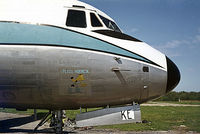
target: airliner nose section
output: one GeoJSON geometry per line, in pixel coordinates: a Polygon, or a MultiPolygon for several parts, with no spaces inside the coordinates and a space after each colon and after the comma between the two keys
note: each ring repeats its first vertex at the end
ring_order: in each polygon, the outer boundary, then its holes
{"type": "Polygon", "coordinates": [[[167,81],[167,86],[166,93],[167,93],[174,89],[178,84],[180,80],[180,76],[181,78],[179,70],[175,64],[167,57],[166,56],[167,62],[167,70],[168,74],[167,81]]]}

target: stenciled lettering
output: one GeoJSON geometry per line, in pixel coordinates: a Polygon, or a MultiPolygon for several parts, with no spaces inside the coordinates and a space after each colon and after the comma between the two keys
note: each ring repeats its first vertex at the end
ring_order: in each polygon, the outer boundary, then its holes
{"type": "Polygon", "coordinates": [[[125,112],[127,111],[121,111],[121,116],[122,120],[127,120],[126,117],[125,112]]]}
{"type": "Polygon", "coordinates": [[[89,72],[89,70],[85,69],[74,70],[70,69],[63,69],[62,72],[66,74],[88,74],[89,72]]]}
{"type": "Polygon", "coordinates": [[[122,120],[132,120],[136,117],[134,117],[134,112],[131,108],[130,110],[121,111],[121,116],[122,120]]]}

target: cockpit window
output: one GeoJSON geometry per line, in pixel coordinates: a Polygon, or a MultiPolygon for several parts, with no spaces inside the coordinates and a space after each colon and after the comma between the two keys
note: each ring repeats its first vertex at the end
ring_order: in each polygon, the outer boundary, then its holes
{"type": "Polygon", "coordinates": [[[116,24],[112,21],[100,15],[99,15],[102,20],[107,27],[108,28],[113,30],[117,32],[121,32],[121,31],[116,24]]]}
{"type": "Polygon", "coordinates": [[[66,23],[67,27],[68,26],[74,27],[85,28],[87,27],[86,20],[86,16],[84,11],[72,10],[68,10],[68,15],[66,23]]]}
{"type": "Polygon", "coordinates": [[[103,26],[97,17],[94,13],[90,13],[91,23],[92,27],[102,27],[103,26]]]}

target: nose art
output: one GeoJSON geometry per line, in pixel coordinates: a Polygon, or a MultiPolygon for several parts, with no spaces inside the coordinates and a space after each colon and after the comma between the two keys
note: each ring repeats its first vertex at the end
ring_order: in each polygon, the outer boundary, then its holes
{"type": "Polygon", "coordinates": [[[168,73],[167,80],[167,86],[166,93],[167,93],[174,89],[178,84],[180,80],[180,76],[181,78],[179,70],[175,64],[167,57],[166,56],[167,62],[167,75],[168,73]]]}

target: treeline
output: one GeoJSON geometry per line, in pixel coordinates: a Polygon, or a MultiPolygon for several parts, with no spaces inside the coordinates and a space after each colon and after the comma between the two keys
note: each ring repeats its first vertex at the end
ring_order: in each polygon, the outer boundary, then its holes
{"type": "Polygon", "coordinates": [[[172,101],[187,100],[200,100],[200,92],[187,92],[184,91],[180,92],[171,92],[168,94],[156,100],[161,101],[172,101]]]}

